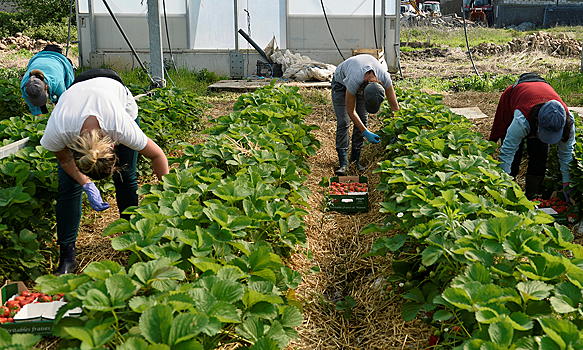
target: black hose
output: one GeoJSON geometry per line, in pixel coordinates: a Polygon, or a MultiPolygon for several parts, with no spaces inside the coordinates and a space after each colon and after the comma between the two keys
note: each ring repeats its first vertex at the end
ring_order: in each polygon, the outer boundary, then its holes
{"type": "Polygon", "coordinates": [[[137,54],[126,35],[116,18],[106,0],[102,0],[114,22],[118,28],[120,32],[136,58],[141,67],[150,80],[151,84],[151,86],[159,86],[159,83],[155,82],[152,78],[137,54]]]}
{"type": "Polygon", "coordinates": [[[379,46],[378,48],[376,29],[376,19],[375,17],[376,13],[375,9],[376,10],[375,0],[373,0],[373,31],[375,42],[375,46],[378,51],[379,46]]]}
{"type": "Polygon", "coordinates": [[[465,15],[463,8],[462,6],[462,9],[463,19],[465,38],[466,44],[470,59],[475,72],[478,76],[479,77],[481,78],[474,63],[473,59],[469,45],[467,34],[466,26],[465,15]]]}
{"type": "Polygon", "coordinates": [[[239,29],[238,32],[240,34],[246,39],[248,43],[250,43],[256,50],[268,63],[273,64],[274,62],[268,57],[267,56],[264,50],[259,47],[250,37],[250,36],[241,29],[239,29]]]}
{"type": "MultiPolygon", "coordinates": [[[[345,59],[337,44],[332,32],[328,19],[326,13],[323,2],[323,0],[320,0],[324,16],[330,33],[333,41],[339,53],[343,60],[345,60],[345,59]]],[[[376,36],[375,37],[376,39],[376,36]]]]}
{"type": "Polygon", "coordinates": [[[168,28],[167,22],[166,5],[165,0],[163,0],[164,19],[165,25],[166,33],[169,49],[171,60],[174,68],[178,76],[180,77],[180,75],[176,66],[173,55],[171,46],[168,28]]]}

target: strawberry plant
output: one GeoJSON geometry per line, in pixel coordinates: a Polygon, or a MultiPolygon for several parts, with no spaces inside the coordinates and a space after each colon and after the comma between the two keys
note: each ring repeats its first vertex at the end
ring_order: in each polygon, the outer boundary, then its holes
{"type": "Polygon", "coordinates": [[[90,264],[81,275],[44,276],[37,279],[40,289],[48,293],[65,293],[68,303],[59,314],[76,306],[82,307],[86,317],[58,319],[54,332],[65,339],[65,344],[78,347],[129,344],[178,346],[191,349],[214,348],[221,344],[244,340],[253,343],[274,343],[277,349],[284,348],[296,334],[293,329],[302,323],[302,315],[279,291],[282,287],[285,291],[293,280],[284,278],[279,288],[268,272],[282,267],[281,260],[274,254],[269,252],[269,246],[261,245],[248,246],[252,251],[247,258],[238,258],[225,265],[213,263],[208,259],[199,258],[194,262],[205,271],[187,283],[185,272],[174,266],[170,259],[161,257],[153,261],[136,263],[128,270],[113,262],[105,261],[90,264]],[[82,334],[94,334],[91,339],[82,334]],[[132,329],[140,329],[137,333],[132,329]]]}
{"type": "Polygon", "coordinates": [[[26,350],[30,349],[34,347],[39,343],[42,338],[40,335],[26,334],[10,334],[7,330],[0,328],[0,347],[8,349],[21,350],[26,350]]]}
{"type": "Polygon", "coordinates": [[[21,81],[20,74],[19,77],[12,77],[5,79],[0,79],[0,101],[0,120],[7,119],[11,117],[20,117],[30,112],[24,100],[21,96],[20,85],[21,81]]]}
{"type": "Polygon", "coordinates": [[[202,117],[204,112],[210,105],[203,103],[198,95],[185,89],[168,87],[167,88],[155,89],[148,94],[137,100],[139,110],[140,124],[146,135],[159,145],[166,151],[170,150],[176,142],[180,142],[180,140],[187,140],[194,133],[202,130],[202,117]]]}
{"type": "Polygon", "coordinates": [[[370,224],[363,232],[388,232],[396,230],[397,234],[379,238],[368,255],[394,254],[393,273],[389,280],[398,286],[406,300],[401,313],[406,321],[424,314],[423,320],[438,328],[431,343],[462,349],[496,349],[521,348],[535,349],[580,347],[577,336],[581,313],[577,313],[581,292],[571,293],[581,286],[579,261],[583,253],[580,246],[570,243],[573,237],[568,229],[560,225],[546,226],[555,220],[548,215],[535,210],[535,203],[528,201],[516,183],[498,168],[492,157],[496,147],[469,130],[467,121],[436,104],[435,97],[414,96],[416,101],[406,98],[400,111],[394,113],[394,118],[386,118],[383,133],[390,159],[382,162],[376,172],[381,174],[380,190],[386,192],[381,211],[388,214],[385,224],[370,224]]]}

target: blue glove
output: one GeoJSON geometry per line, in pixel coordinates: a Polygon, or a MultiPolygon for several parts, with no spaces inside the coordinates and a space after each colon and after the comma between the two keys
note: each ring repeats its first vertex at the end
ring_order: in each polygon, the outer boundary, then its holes
{"type": "Polygon", "coordinates": [[[371,132],[367,129],[366,129],[364,133],[364,135],[368,141],[374,144],[379,143],[381,140],[379,136],[371,132]]]}
{"type": "Polygon", "coordinates": [[[99,191],[93,182],[89,182],[81,186],[87,195],[90,204],[94,210],[98,211],[102,211],[110,207],[109,203],[103,201],[101,195],[99,191]]]}
{"type": "Polygon", "coordinates": [[[570,196],[574,189],[572,188],[569,189],[569,184],[571,183],[563,183],[563,192],[565,199],[565,201],[569,204],[571,204],[570,200],[570,196]]]}

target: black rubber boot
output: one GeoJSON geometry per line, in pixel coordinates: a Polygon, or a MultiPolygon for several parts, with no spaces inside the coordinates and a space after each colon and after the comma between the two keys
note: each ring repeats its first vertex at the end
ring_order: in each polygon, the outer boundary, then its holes
{"type": "Polygon", "coordinates": [[[526,177],[525,194],[528,199],[531,200],[538,197],[541,197],[543,192],[543,188],[544,176],[527,175],[527,173],[526,177]]]}
{"type": "Polygon", "coordinates": [[[348,150],[344,149],[337,149],[340,167],[334,173],[338,176],[345,176],[348,170],[348,150]]]}
{"type": "Polygon", "coordinates": [[[57,269],[54,273],[55,277],[64,274],[74,273],[77,267],[76,254],[76,250],[75,243],[72,243],[68,245],[60,245],[60,260],[59,265],[57,269]]]}
{"type": "Polygon", "coordinates": [[[350,163],[355,165],[355,166],[359,172],[362,172],[366,170],[366,167],[361,165],[359,162],[360,155],[361,153],[361,149],[354,149],[354,148],[351,150],[350,163]]]}

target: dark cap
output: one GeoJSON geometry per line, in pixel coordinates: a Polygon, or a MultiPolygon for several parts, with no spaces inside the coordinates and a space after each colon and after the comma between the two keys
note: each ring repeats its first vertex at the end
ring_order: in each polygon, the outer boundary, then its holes
{"type": "Polygon", "coordinates": [[[47,101],[47,95],[44,81],[33,75],[29,79],[25,84],[25,90],[27,94],[32,105],[39,107],[46,105],[47,101]]]}
{"type": "Polygon", "coordinates": [[[566,121],[566,112],[562,104],[556,100],[552,100],[547,102],[540,108],[538,116],[538,136],[541,141],[548,144],[555,144],[561,139],[566,121]]]}
{"type": "Polygon", "coordinates": [[[365,107],[368,113],[375,114],[379,111],[381,105],[385,98],[385,90],[381,84],[376,82],[372,83],[369,83],[365,88],[363,92],[363,96],[365,101],[365,107]]]}

